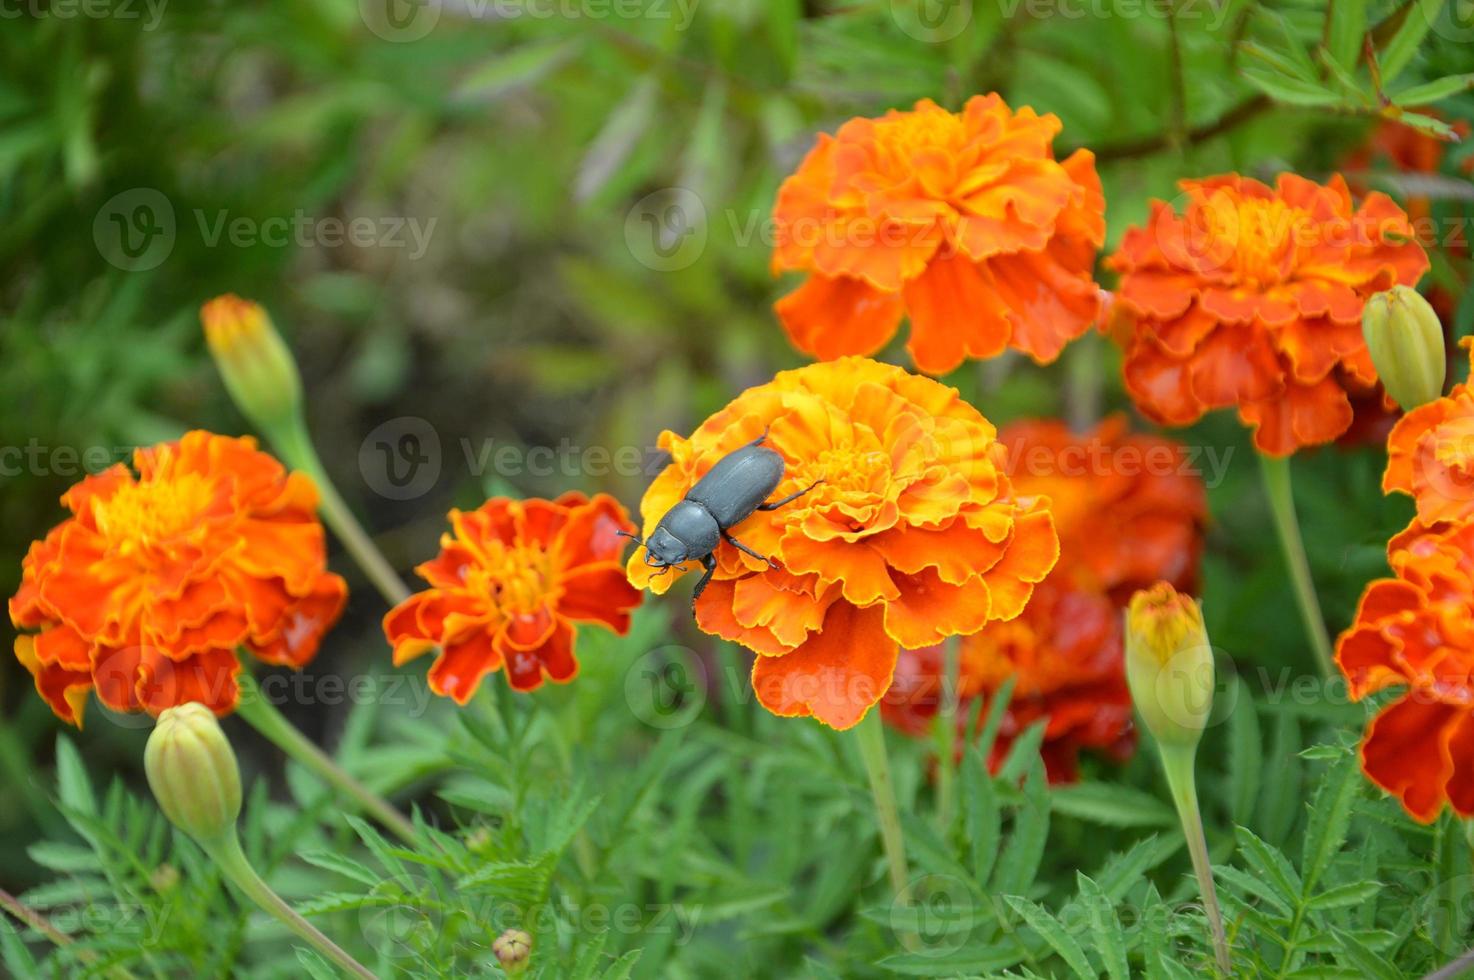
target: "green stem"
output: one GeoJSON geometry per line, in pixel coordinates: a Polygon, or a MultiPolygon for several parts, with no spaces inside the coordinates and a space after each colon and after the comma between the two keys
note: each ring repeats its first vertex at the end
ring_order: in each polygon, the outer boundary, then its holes
{"type": "Polygon", "coordinates": [[[949,835],[953,817],[957,746],[958,689],[960,669],[961,639],[955,636],[945,639],[943,646],[943,683],[938,717],[940,750],[937,787],[937,817],[939,827],[945,838],[949,835]]]}
{"type": "Polygon", "coordinates": [[[201,845],[231,881],[254,902],[339,966],[358,977],[377,980],[374,974],[321,932],[284,901],[256,872],[241,849],[238,836],[233,826],[222,839],[213,841],[200,841],[201,845]]]}
{"type": "Polygon", "coordinates": [[[318,490],[321,514],[365,575],[392,606],[407,599],[412,592],[376,546],[339,493],[318,456],[304,421],[299,416],[286,426],[267,432],[268,436],[289,467],[300,471],[312,478],[318,490]]]}
{"type": "Polygon", "coordinates": [[[343,769],[289,721],[263,697],[253,677],[245,669],[237,676],[241,690],[237,714],[290,757],[313,772],[338,791],[357,802],[363,810],[406,842],[416,844],[416,834],[413,824],[391,804],[370,790],[343,769]]]}
{"type": "Polygon", "coordinates": [[[1303,541],[1295,511],[1288,458],[1275,458],[1259,453],[1264,487],[1292,583],[1307,637],[1323,676],[1330,679],[1335,673],[1333,652],[1314,585],[1303,541]]]}
{"type": "Polygon", "coordinates": [[[861,754],[867,772],[876,809],[893,892],[898,900],[905,904],[909,891],[909,880],[903,835],[885,743],[883,726],[877,706],[855,727],[861,754]]]}
{"type": "Polygon", "coordinates": [[[1227,977],[1232,975],[1230,958],[1199,807],[1195,783],[1194,759],[1195,747],[1167,746],[1159,743],[1159,752],[1171,794],[1186,840],[1210,927],[1215,956],[1219,968],[1227,977]]]}

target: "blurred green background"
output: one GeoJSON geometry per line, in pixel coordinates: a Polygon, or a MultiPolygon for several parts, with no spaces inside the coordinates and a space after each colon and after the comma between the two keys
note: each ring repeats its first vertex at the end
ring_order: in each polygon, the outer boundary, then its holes
{"type": "MultiPolygon", "coordinates": [[[[798,363],[769,309],[787,285],[770,277],[768,219],[776,187],[822,130],[928,96],[952,108],[988,90],[1063,119],[1060,154],[1081,145],[1098,151],[1108,204],[1109,246],[1180,178],[1234,170],[1266,178],[1288,168],[1319,179],[1352,160],[1364,185],[1428,198],[1442,229],[1467,229],[1469,146],[1449,144],[1436,171],[1409,176],[1384,154],[1361,154],[1381,108],[1365,66],[1355,67],[1362,27],[1399,70],[1402,90],[1474,68],[1461,4],[1327,3],[1110,0],[823,2],[788,0],[468,0],[447,4],[338,0],[241,4],[99,0],[93,5],[26,0],[0,6],[0,460],[0,588],[13,594],[26,546],[62,518],[56,497],[88,467],[193,427],[244,432],[204,350],[196,310],[210,296],[230,290],[265,303],[298,354],[309,387],[309,420],[327,465],[395,564],[407,568],[433,551],[446,508],[498,492],[552,496],[566,489],[606,489],[635,505],[661,428],[687,431],[741,389],[798,363]],[[382,492],[372,437],[420,425],[439,439],[436,476],[413,495],[382,492]],[[636,447],[647,465],[606,472],[586,448],[636,447]],[[506,444],[526,465],[500,467],[481,454],[506,444]],[[527,448],[547,446],[570,465],[536,466],[527,448]]],[[[1206,593],[1212,634],[1255,687],[1309,664],[1245,438],[1232,418],[1215,417],[1179,438],[1234,455],[1224,483],[1213,488],[1206,593]]],[[[1347,623],[1363,582],[1383,572],[1382,544],[1411,509],[1379,495],[1379,452],[1329,449],[1296,458],[1299,504],[1331,628],[1347,623]]],[[[1109,342],[1090,335],[1047,370],[1014,358],[964,367],[952,379],[993,420],[1065,413],[1078,422],[1126,405],[1109,342]]],[[[49,813],[45,787],[55,721],[9,656],[0,671],[0,817],[0,878],[19,887],[35,875],[22,849],[49,813]]],[[[356,594],[323,662],[349,671],[385,660],[378,596],[335,554],[356,594]]],[[[136,769],[143,732],[102,721],[81,734],[84,753],[101,768],[136,769]]],[[[1467,245],[1434,256],[1455,334],[1470,333],[1467,245]]],[[[1437,116],[1448,122],[1474,117],[1463,83],[1439,93],[1437,116]]],[[[333,714],[322,708],[302,721],[312,731],[333,730],[333,714]]]]}

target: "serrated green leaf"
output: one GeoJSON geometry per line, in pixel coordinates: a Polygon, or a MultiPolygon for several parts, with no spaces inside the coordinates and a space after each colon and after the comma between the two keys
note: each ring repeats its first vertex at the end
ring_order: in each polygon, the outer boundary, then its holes
{"type": "Polygon", "coordinates": [[[1312,890],[1344,842],[1349,828],[1351,808],[1359,793],[1361,781],[1356,754],[1347,752],[1328,771],[1318,787],[1310,805],[1301,866],[1304,894],[1312,890]]]}
{"type": "Polygon", "coordinates": [[[1049,801],[1042,761],[1036,756],[1024,786],[1025,797],[1024,804],[1015,814],[1008,842],[1004,847],[994,870],[992,889],[1001,894],[1024,894],[1033,881],[1042,858],[1049,827],[1049,801]]]}
{"type": "Polygon", "coordinates": [[[639,960],[642,950],[633,950],[623,955],[602,974],[602,980],[628,980],[639,960]]]}
{"type": "Polygon", "coordinates": [[[965,809],[973,880],[980,882],[987,881],[997,857],[998,845],[1001,834],[1001,810],[985,758],[975,745],[966,750],[961,774],[962,796],[965,809]]]}
{"type": "Polygon", "coordinates": [[[1130,980],[1130,974],[1126,939],[1113,903],[1095,881],[1082,873],[1077,872],[1077,884],[1080,901],[1084,904],[1088,918],[1095,951],[1100,957],[1111,980],[1130,980]]]}
{"type": "Polygon", "coordinates": [[[3,962],[9,974],[17,980],[41,980],[42,973],[6,914],[0,914],[0,962],[3,962]]]}
{"type": "Polygon", "coordinates": [[[1313,897],[1306,903],[1308,908],[1318,910],[1327,910],[1360,905],[1371,900],[1386,887],[1381,881],[1360,881],[1327,889],[1313,897]]]}
{"type": "Polygon", "coordinates": [[[383,879],[383,875],[374,872],[364,864],[344,855],[324,850],[307,850],[297,854],[302,860],[317,867],[332,871],[371,887],[375,886],[383,879]]]}
{"type": "Polygon", "coordinates": [[[1348,71],[1352,70],[1360,56],[1363,38],[1366,31],[1366,16],[1367,0],[1337,0],[1327,5],[1327,48],[1330,55],[1339,66],[1348,71]]]}
{"type": "Polygon", "coordinates": [[[1252,871],[1262,876],[1275,890],[1279,897],[1292,907],[1299,907],[1303,890],[1299,877],[1290,863],[1278,849],[1266,843],[1246,828],[1237,826],[1236,833],[1240,851],[1252,871]]]}
{"type": "Polygon", "coordinates": [[[1369,978],[1387,978],[1387,980],[1396,980],[1406,975],[1392,964],[1347,932],[1333,929],[1332,932],[1339,947],[1337,959],[1360,971],[1363,976],[1369,978]]]}
{"type": "Polygon", "coordinates": [[[1028,927],[1040,936],[1071,969],[1080,980],[1095,980],[1096,974],[1079,944],[1059,922],[1044,909],[1032,901],[1016,896],[1005,896],[1010,907],[1023,918],[1028,927]]]}
{"type": "Polygon", "coordinates": [[[1343,98],[1339,93],[1329,90],[1321,83],[1307,81],[1282,75],[1275,75],[1265,71],[1247,67],[1240,70],[1243,77],[1261,91],[1276,101],[1288,105],[1312,107],[1334,106],[1342,103],[1343,98]]]}

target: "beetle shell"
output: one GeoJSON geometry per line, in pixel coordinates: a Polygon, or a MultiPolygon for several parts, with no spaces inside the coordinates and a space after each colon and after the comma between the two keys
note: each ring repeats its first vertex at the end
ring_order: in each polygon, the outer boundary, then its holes
{"type": "Polygon", "coordinates": [[[687,493],[686,500],[702,504],[722,529],[731,528],[745,519],[768,498],[782,480],[785,469],[783,458],[776,452],[763,446],[749,445],[727,455],[717,462],[687,493]]]}

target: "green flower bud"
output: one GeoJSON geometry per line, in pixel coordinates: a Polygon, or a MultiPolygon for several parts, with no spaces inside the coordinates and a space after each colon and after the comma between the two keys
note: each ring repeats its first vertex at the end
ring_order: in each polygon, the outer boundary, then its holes
{"type": "Polygon", "coordinates": [[[527,967],[531,949],[532,939],[527,932],[515,929],[507,929],[493,942],[492,950],[505,972],[515,974],[523,972],[527,967]]]}
{"type": "Polygon", "coordinates": [[[218,841],[232,834],[241,808],[241,784],[235,755],[214,714],[202,704],[191,702],[163,711],[146,746],[144,760],[148,782],[163,812],[173,824],[203,843],[218,841]]]}
{"type": "Polygon", "coordinates": [[[232,399],[244,415],[262,431],[270,432],[295,419],[300,410],[302,384],[295,360],[265,311],[259,304],[228,294],[211,300],[202,306],[200,315],[208,345],[232,399]]]}
{"type": "Polygon", "coordinates": [[[1196,747],[1211,711],[1214,688],[1214,661],[1199,606],[1192,598],[1181,595],[1168,583],[1162,582],[1134,594],[1126,614],[1125,654],[1127,678],[1135,707],[1149,731],[1164,747],[1196,747]]]}
{"type": "Polygon", "coordinates": [[[1440,398],[1443,390],[1447,365],[1442,323],[1429,303],[1415,290],[1407,286],[1397,285],[1370,298],[1364,307],[1363,330],[1368,349],[1379,377],[1387,392],[1406,411],[1440,398]]]}

